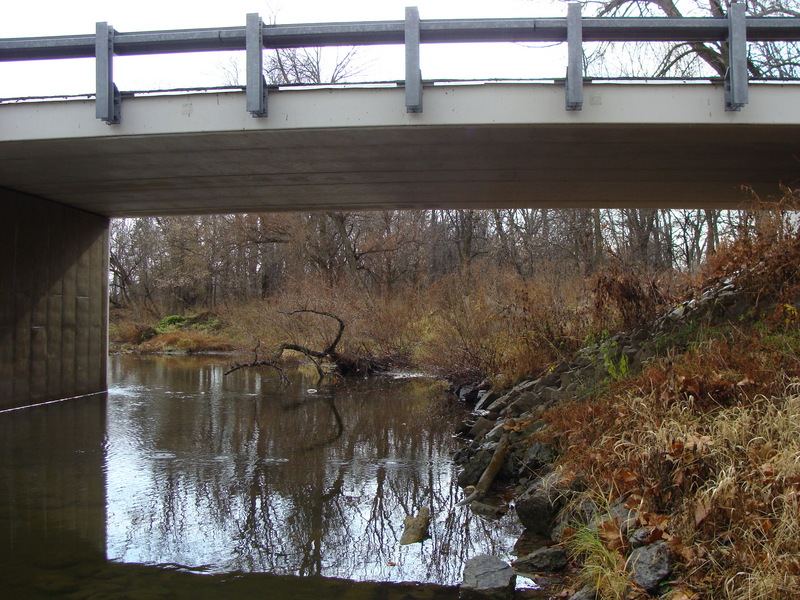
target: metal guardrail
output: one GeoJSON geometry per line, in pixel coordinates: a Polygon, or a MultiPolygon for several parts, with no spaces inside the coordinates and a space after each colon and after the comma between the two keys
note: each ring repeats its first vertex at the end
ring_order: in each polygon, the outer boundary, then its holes
{"type": "Polygon", "coordinates": [[[263,75],[263,50],[284,48],[404,44],[406,51],[405,105],[408,113],[422,113],[422,80],[420,68],[420,45],[430,43],[513,42],[566,42],[568,46],[565,107],[569,111],[581,110],[583,103],[583,43],[615,41],[672,42],[729,42],[728,72],[725,78],[725,109],[735,111],[748,104],[747,42],[780,41],[800,41],[800,17],[746,17],[744,3],[733,2],[726,17],[671,18],[667,17],[582,17],[580,3],[569,3],[567,18],[527,18],[448,20],[421,20],[417,7],[406,8],[405,20],[316,24],[265,25],[257,13],[248,14],[245,27],[237,27],[121,33],[104,22],[97,23],[95,34],[66,36],[0,39],[0,61],[15,61],[96,57],[96,117],[110,124],[120,123],[120,94],[113,80],[113,56],[241,50],[246,51],[246,84],[247,110],[255,117],[267,117],[267,85],[263,75]]]}

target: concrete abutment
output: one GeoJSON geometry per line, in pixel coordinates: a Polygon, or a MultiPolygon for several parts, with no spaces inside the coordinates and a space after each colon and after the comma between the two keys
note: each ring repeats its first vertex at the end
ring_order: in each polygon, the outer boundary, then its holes
{"type": "Polygon", "coordinates": [[[0,188],[0,258],[3,266],[0,270],[0,410],[106,391],[108,310],[107,306],[109,219],[36,197],[0,188]]]}

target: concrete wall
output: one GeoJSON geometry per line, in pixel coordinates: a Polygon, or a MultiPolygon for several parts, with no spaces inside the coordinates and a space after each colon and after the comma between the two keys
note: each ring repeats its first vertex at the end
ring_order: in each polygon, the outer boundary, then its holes
{"type": "Polygon", "coordinates": [[[57,204],[49,201],[0,188],[0,331],[0,410],[106,390],[108,251],[108,219],[57,204]]]}

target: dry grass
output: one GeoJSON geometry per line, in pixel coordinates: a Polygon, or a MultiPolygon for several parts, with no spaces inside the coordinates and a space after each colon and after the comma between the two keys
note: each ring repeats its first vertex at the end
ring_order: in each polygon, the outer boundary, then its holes
{"type": "MultiPolygon", "coordinates": [[[[544,415],[550,426],[545,436],[563,450],[562,467],[582,473],[589,486],[576,503],[603,498],[626,497],[639,511],[640,525],[657,523],[679,562],[672,593],[678,597],[736,600],[800,599],[800,320],[797,309],[800,292],[800,232],[784,214],[769,213],[756,221],[759,227],[718,254],[699,287],[734,277],[751,309],[732,322],[702,327],[672,346],[668,339],[664,354],[636,376],[614,384],[589,400],[561,404],[544,415]]],[[[596,531],[593,540],[589,531],[577,540],[591,550],[586,571],[606,589],[607,597],[619,597],[614,573],[620,574],[620,557],[596,531]]]]}
{"type": "MultiPolygon", "coordinates": [[[[588,427],[593,433],[578,432],[586,423],[572,423],[573,432],[561,432],[572,440],[565,463],[582,471],[591,483],[583,496],[572,500],[578,503],[591,499],[625,496],[640,509],[640,519],[659,519],[681,563],[680,579],[705,598],[737,600],[800,599],[800,382],[792,381],[781,394],[751,398],[741,394],[735,405],[708,410],[688,397],[666,401],[652,393],[644,397],[628,392],[614,396],[613,406],[603,403],[592,412],[602,422],[588,427]]],[[[621,598],[623,572],[620,553],[596,536],[597,531],[587,527],[570,540],[571,546],[586,555],[584,577],[598,583],[608,598],[621,598]]],[[[561,408],[561,415],[578,412],[574,406],[561,408]]]]}
{"type": "Polygon", "coordinates": [[[341,353],[353,356],[383,357],[398,366],[412,366],[453,379],[480,379],[491,376],[499,383],[510,382],[563,358],[582,343],[590,328],[588,291],[579,277],[569,281],[543,276],[534,280],[524,280],[515,274],[501,269],[478,266],[473,270],[445,277],[423,289],[406,289],[389,297],[369,296],[347,286],[321,286],[308,281],[295,283],[268,300],[231,307],[227,316],[243,345],[252,347],[259,342],[265,355],[272,349],[287,341],[313,348],[323,348],[336,332],[335,321],[321,317],[282,314],[300,308],[315,308],[339,315],[348,324],[340,346],[341,353]]]}
{"type": "Polygon", "coordinates": [[[196,330],[180,330],[156,335],[138,345],[141,352],[171,352],[175,351],[192,353],[199,352],[224,352],[236,350],[239,346],[227,335],[196,330]]]}

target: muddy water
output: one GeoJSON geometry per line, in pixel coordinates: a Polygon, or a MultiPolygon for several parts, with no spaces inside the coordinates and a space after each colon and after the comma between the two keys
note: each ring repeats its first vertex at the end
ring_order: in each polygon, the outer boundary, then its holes
{"type": "Polygon", "coordinates": [[[110,391],[107,395],[0,414],[0,588],[3,598],[228,598],[453,598],[465,559],[486,551],[506,557],[520,531],[513,518],[491,523],[454,504],[463,496],[455,485],[449,455],[457,442],[450,436],[460,408],[449,403],[433,380],[414,378],[373,378],[337,385],[317,385],[315,373],[294,372],[291,386],[281,387],[272,374],[241,371],[224,378],[219,360],[181,357],[110,357],[110,391]],[[403,518],[424,507],[433,514],[429,541],[399,547],[403,518]]]}

